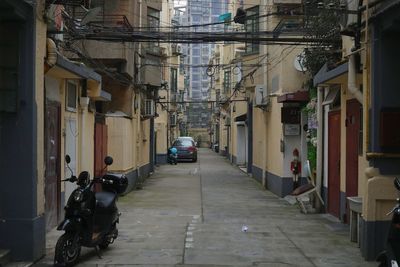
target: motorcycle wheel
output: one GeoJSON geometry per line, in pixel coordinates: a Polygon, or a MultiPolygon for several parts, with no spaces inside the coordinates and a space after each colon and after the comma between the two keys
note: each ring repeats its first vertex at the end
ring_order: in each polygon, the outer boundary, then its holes
{"type": "Polygon", "coordinates": [[[81,247],[78,242],[74,242],[75,234],[71,233],[64,233],[58,240],[56,245],[55,252],[55,256],[54,260],[55,264],[65,266],[73,266],[77,261],[79,257],[81,251],[81,247]]]}
{"type": "MultiPolygon", "coordinates": [[[[111,243],[109,239],[106,237],[108,236],[104,237],[103,241],[98,245],[99,248],[103,250],[108,248],[108,247],[111,243]]],[[[110,232],[112,232],[110,233],[116,232],[116,235],[118,235],[118,229],[117,231],[115,224],[110,232]]],[[[116,236],[115,237],[116,239],[116,236]]]]}

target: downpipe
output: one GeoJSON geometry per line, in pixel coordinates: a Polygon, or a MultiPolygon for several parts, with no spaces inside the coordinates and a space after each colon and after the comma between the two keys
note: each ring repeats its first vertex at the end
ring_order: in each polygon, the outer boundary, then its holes
{"type": "Polygon", "coordinates": [[[348,90],[357,100],[359,102],[363,105],[363,95],[362,93],[357,86],[357,79],[356,60],[356,54],[352,53],[349,57],[348,64],[348,90]]]}

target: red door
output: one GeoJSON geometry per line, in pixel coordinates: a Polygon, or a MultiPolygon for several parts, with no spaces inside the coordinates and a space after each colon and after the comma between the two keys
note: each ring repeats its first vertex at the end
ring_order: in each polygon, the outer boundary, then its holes
{"type": "Polygon", "coordinates": [[[329,112],[328,119],[328,212],[338,218],[339,218],[340,214],[340,111],[333,111],[329,112]]]}
{"type": "Polygon", "coordinates": [[[353,99],[348,101],[347,101],[346,124],[346,196],[358,196],[358,163],[359,141],[360,128],[361,110],[361,105],[357,100],[353,99]]]}
{"type": "Polygon", "coordinates": [[[47,232],[57,225],[59,217],[60,207],[60,171],[61,169],[60,152],[60,103],[47,101],[46,104],[45,133],[45,160],[46,164],[45,177],[45,208],[46,228],[47,232]]]}
{"type": "Polygon", "coordinates": [[[105,164],[104,163],[104,159],[107,155],[107,125],[100,123],[96,122],[95,125],[95,137],[94,158],[94,166],[95,176],[97,177],[102,175],[104,171],[105,164]]]}

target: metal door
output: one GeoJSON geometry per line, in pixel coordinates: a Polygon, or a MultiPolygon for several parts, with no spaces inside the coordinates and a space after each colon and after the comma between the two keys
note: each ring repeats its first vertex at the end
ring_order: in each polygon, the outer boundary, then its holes
{"type": "Polygon", "coordinates": [[[353,99],[348,101],[347,100],[346,125],[346,196],[358,196],[358,160],[359,144],[360,129],[361,109],[361,105],[357,100],[353,99]]]}
{"type": "Polygon", "coordinates": [[[328,204],[328,212],[333,215],[339,218],[340,214],[340,134],[341,130],[340,123],[340,111],[333,111],[329,112],[328,119],[328,204]]]}
{"type": "MultiPolygon", "coordinates": [[[[73,174],[77,175],[76,169],[77,155],[77,151],[76,147],[77,143],[78,131],[76,124],[76,118],[66,117],[65,120],[65,154],[70,156],[71,160],[69,164],[71,170],[68,169],[64,159],[64,167],[65,165],[64,172],[65,178],[70,178],[72,169],[73,174]]],[[[65,191],[64,196],[64,205],[65,205],[69,197],[72,193],[77,187],[76,183],[66,182],[64,184],[65,191]]]]}
{"type": "Polygon", "coordinates": [[[102,175],[104,171],[105,164],[104,163],[104,159],[107,155],[107,125],[97,122],[95,124],[95,137],[94,158],[94,164],[95,176],[97,177],[102,175]]]}
{"type": "Polygon", "coordinates": [[[60,103],[51,101],[47,101],[46,104],[45,133],[45,160],[46,164],[45,177],[45,208],[46,228],[47,232],[57,225],[60,214],[60,185],[61,181],[60,176],[60,161],[61,163],[60,154],[60,114],[61,112],[60,103]]]}
{"type": "Polygon", "coordinates": [[[246,165],[247,156],[246,153],[247,151],[246,146],[247,142],[246,135],[246,128],[244,122],[240,121],[241,122],[236,122],[237,130],[237,135],[236,142],[237,146],[236,153],[236,164],[242,166],[246,165]]]}

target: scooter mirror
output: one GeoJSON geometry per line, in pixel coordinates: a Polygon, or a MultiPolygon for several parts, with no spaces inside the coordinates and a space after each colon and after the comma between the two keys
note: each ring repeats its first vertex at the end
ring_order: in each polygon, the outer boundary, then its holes
{"type": "Polygon", "coordinates": [[[113,162],[113,158],[109,156],[106,156],[104,160],[104,163],[107,165],[111,165],[113,162]]]}
{"type": "Polygon", "coordinates": [[[69,155],[66,155],[65,158],[66,163],[69,164],[71,161],[71,159],[69,155]]]}
{"type": "Polygon", "coordinates": [[[394,184],[397,190],[400,191],[400,180],[398,177],[394,179],[394,184]]]}

